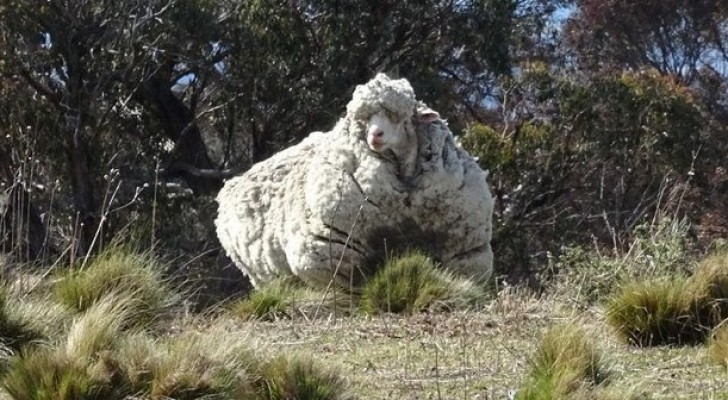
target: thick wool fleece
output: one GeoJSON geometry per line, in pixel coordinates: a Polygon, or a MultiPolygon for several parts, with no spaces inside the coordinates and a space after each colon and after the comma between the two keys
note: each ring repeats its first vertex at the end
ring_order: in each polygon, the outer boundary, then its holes
{"type": "Polygon", "coordinates": [[[227,182],[218,196],[219,210],[216,223],[219,240],[227,253],[256,286],[263,284],[277,276],[293,274],[314,285],[324,286],[333,281],[335,286],[355,289],[368,274],[368,270],[393,252],[414,247],[423,249],[455,271],[474,278],[485,278],[490,275],[492,262],[490,243],[492,201],[486,181],[486,175],[464,151],[457,147],[443,120],[419,125],[413,116],[417,105],[413,91],[406,79],[393,80],[380,73],[372,81],[357,87],[343,117],[330,132],[315,132],[301,142],[252,167],[249,171],[227,182]],[[409,120],[406,128],[419,152],[417,174],[403,177],[395,159],[371,151],[366,142],[366,120],[373,114],[383,109],[409,120]]]}

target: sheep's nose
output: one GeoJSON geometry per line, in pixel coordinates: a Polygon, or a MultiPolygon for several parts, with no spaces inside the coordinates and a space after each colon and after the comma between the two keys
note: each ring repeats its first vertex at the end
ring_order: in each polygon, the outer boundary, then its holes
{"type": "Polygon", "coordinates": [[[373,127],[370,127],[368,134],[371,137],[378,138],[383,136],[384,134],[383,130],[380,128],[376,126],[371,126],[373,127]]]}

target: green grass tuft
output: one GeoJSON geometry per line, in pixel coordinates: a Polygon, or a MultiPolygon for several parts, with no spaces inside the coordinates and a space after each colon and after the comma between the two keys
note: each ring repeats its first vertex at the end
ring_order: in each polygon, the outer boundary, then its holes
{"type": "Polygon", "coordinates": [[[17,351],[23,347],[35,341],[58,336],[63,330],[70,315],[70,310],[46,299],[28,296],[23,296],[19,298],[17,294],[13,292],[4,285],[0,285],[0,346],[17,351]]]}
{"type": "Polygon", "coordinates": [[[581,328],[571,325],[564,325],[552,328],[545,334],[535,354],[529,361],[530,369],[524,385],[518,392],[516,398],[522,400],[549,399],[562,399],[595,387],[603,382],[607,376],[602,355],[597,352],[592,343],[581,328]]]}
{"type": "Polygon", "coordinates": [[[263,400],[286,400],[290,399],[305,400],[335,400],[343,397],[343,380],[333,372],[322,369],[310,360],[296,357],[291,358],[280,356],[264,365],[261,374],[262,378],[260,383],[262,390],[259,398],[263,400]]]}
{"type": "Polygon", "coordinates": [[[380,269],[377,274],[365,283],[360,303],[360,308],[364,313],[373,314],[381,312],[404,313],[413,313],[423,311],[436,305],[444,308],[465,307],[485,297],[485,291],[473,282],[460,278],[456,278],[446,271],[441,269],[428,257],[420,253],[412,253],[392,260],[380,269]]]}
{"type": "Polygon", "coordinates": [[[300,285],[287,278],[281,278],[251,292],[249,297],[235,302],[229,306],[230,312],[236,316],[246,320],[252,319],[267,320],[274,320],[288,316],[289,309],[293,304],[293,291],[298,290],[300,285]]]}
{"type": "Polygon", "coordinates": [[[93,376],[85,364],[78,364],[56,352],[45,349],[22,353],[11,361],[10,367],[2,382],[3,388],[16,400],[106,400],[111,399],[112,388],[110,384],[93,376]]]}
{"type": "Polygon", "coordinates": [[[74,268],[62,275],[54,287],[54,297],[60,303],[79,311],[86,310],[108,293],[126,294],[132,295],[136,300],[137,314],[140,323],[148,323],[165,311],[173,304],[178,301],[180,296],[169,285],[163,278],[162,273],[163,267],[150,255],[146,253],[136,253],[123,246],[110,246],[95,258],[84,269],[74,268]]]}
{"type": "Polygon", "coordinates": [[[670,344],[687,345],[703,342],[715,326],[728,317],[728,307],[726,296],[728,296],[728,254],[714,254],[702,261],[694,275],[686,278],[680,276],[634,283],[626,286],[607,305],[607,320],[625,340],[639,346],[649,346],[670,344]]]}

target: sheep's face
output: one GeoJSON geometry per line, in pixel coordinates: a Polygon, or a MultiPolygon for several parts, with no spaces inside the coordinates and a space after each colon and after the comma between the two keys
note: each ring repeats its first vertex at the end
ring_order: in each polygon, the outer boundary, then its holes
{"type": "Polygon", "coordinates": [[[384,110],[382,110],[368,117],[367,124],[367,143],[370,149],[378,153],[382,152],[389,149],[394,149],[398,147],[406,141],[407,135],[405,128],[405,118],[400,117],[394,113],[384,110]]]}

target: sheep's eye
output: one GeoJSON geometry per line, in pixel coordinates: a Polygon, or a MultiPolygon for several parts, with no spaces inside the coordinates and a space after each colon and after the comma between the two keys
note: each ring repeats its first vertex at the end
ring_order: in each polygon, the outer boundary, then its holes
{"type": "Polygon", "coordinates": [[[401,119],[397,114],[391,111],[387,110],[385,110],[385,114],[388,119],[394,123],[399,123],[401,119]]]}

